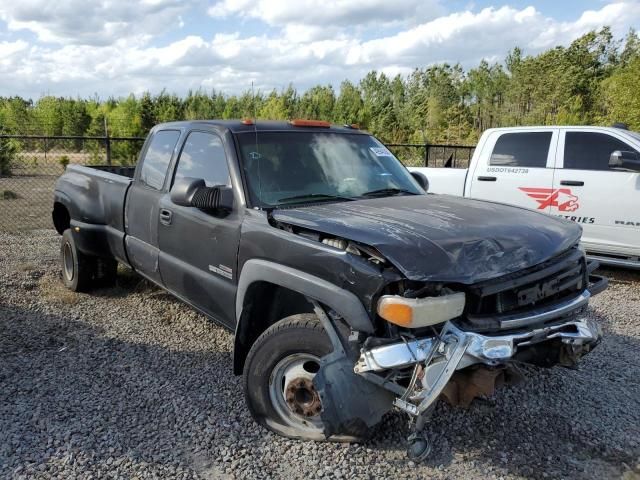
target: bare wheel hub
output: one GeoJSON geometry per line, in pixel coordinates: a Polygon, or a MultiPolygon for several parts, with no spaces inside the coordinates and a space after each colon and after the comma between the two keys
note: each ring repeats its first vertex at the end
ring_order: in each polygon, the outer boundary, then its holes
{"type": "Polygon", "coordinates": [[[305,378],[296,378],[288,383],[284,393],[287,404],[294,413],[308,417],[314,416],[319,414],[321,410],[321,401],[318,393],[314,388],[312,380],[305,378]]]}
{"type": "Polygon", "coordinates": [[[320,368],[320,358],[314,354],[301,352],[288,355],[280,360],[274,367],[270,376],[269,394],[272,405],[281,419],[287,426],[307,435],[323,435],[324,425],[321,417],[322,407],[320,394],[314,387],[314,379],[320,368]]]}

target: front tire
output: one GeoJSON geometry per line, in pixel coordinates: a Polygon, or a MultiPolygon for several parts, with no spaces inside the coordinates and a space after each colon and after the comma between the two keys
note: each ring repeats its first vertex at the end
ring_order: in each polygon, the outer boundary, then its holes
{"type": "MultiPolygon", "coordinates": [[[[276,433],[291,438],[314,440],[326,440],[323,423],[321,417],[322,406],[320,397],[313,385],[313,379],[320,368],[320,358],[328,354],[333,350],[331,342],[320,322],[315,314],[297,314],[283,319],[271,326],[256,340],[249,353],[245,363],[243,376],[245,397],[251,414],[258,423],[276,433]]],[[[357,439],[336,436],[328,439],[340,441],[357,439]]]]}

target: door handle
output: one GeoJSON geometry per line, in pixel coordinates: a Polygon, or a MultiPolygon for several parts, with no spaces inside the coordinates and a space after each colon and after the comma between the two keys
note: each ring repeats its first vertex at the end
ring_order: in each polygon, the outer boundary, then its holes
{"type": "Polygon", "coordinates": [[[584,181],[564,180],[563,179],[560,183],[561,185],[570,186],[584,186],[584,181]]]}
{"type": "Polygon", "coordinates": [[[479,176],[476,178],[480,181],[489,181],[493,182],[497,181],[497,178],[492,176],[479,176]]]}
{"type": "Polygon", "coordinates": [[[162,208],[164,209],[160,209],[160,222],[165,225],[170,225],[172,220],[172,211],[162,208]]]}

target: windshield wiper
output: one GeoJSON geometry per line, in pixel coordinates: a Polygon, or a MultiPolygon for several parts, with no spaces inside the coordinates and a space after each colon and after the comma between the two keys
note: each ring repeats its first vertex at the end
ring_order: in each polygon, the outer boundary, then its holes
{"type": "Polygon", "coordinates": [[[361,195],[362,197],[391,195],[404,194],[414,195],[418,195],[418,193],[406,189],[398,188],[382,188],[384,189],[379,189],[366,192],[361,195]]]}
{"type": "Polygon", "coordinates": [[[315,201],[323,201],[340,200],[351,201],[355,199],[349,197],[336,195],[316,193],[311,193],[309,194],[304,194],[281,198],[276,201],[280,202],[284,202],[309,199],[315,201]]]}

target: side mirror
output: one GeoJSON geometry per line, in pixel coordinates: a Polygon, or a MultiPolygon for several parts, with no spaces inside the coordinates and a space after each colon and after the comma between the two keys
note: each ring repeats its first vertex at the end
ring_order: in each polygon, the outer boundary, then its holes
{"type": "Polygon", "coordinates": [[[186,177],[176,180],[171,190],[170,197],[172,202],[177,205],[189,207],[194,207],[208,211],[230,211],[233,206],[233,192],[232,188],[225,186],[221,186],[207,187],[203,179],[186,177]]]}
{"type": "Polygon", "coordinates": [[[203,179],[189,178],[179,178],[175,181],[170,193],[170,197],[172,202],[177,205],[189,207],[192,206],[192,201],[196,191],[207,187],[203,179]]]}
{"type": "Polygon", "coordinates": [[[410,173],[417,182],[423,189],[427,193],[429,189],[429,182],[427,177],[421,172],[415,171],[411,171],[410,173]]]}
{"type": "Polygon", "coordinates": [[[622,151],[618,150],[611,153],[609,161],[609,167],[633,171],[640,172],[640,157],[637,152],[631,151],[622,151]]]}

